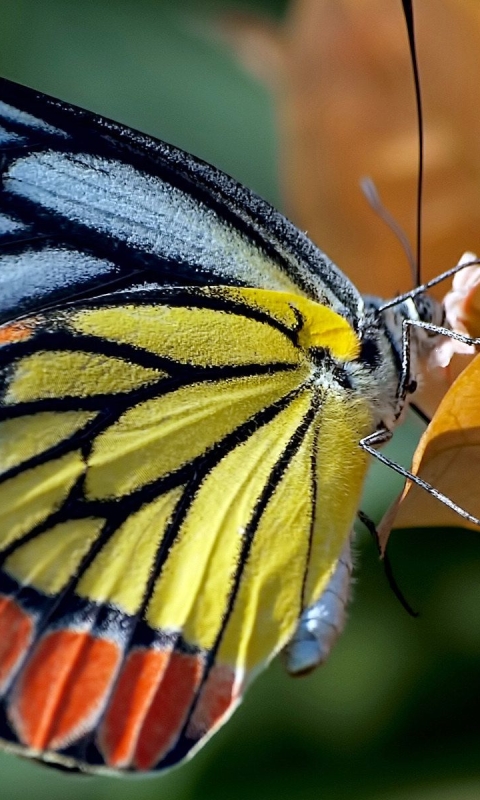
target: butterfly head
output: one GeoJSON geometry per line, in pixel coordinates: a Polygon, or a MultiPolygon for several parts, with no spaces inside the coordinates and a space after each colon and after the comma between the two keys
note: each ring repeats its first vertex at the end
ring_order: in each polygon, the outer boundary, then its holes
{"type": "Polygon", "coordinates": [[[378,297],[365,296],[365,319],[368,325],[363,338],[362,352],[367,354],[373,341],[377,354],[374,371],[380,384],[384,390],[380,424],[391,430],[401,419],[411,397],[422,382],[427,366],[427,360],[432,351],[439,343],[442,337],[437,328],[445,325],[445,312],[443,306],[427,293],[421,293],[395,303],[386,303],[378,297]]]}

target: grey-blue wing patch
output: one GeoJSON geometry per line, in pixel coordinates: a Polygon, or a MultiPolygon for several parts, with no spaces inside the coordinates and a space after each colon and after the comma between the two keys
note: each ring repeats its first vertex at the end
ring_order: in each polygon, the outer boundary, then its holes
{"type": "Polygon", "coordinates": [[[279,213],[226,175],[182,151],[97,116],[8,81],[0,80],[0,276],[8,290],[0,293],[0,323],[69,300],[152,283],[182,285],[216,284],[241,285],[296,292],[324,302],[355,321],[363,304],[358,292],[329,259],[279,213]]]}

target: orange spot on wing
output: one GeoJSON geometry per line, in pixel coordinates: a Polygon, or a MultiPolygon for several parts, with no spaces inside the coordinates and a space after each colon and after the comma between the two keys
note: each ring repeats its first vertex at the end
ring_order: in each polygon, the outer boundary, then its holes
{"type": "Polygon", "coordinates": [[[173,746],[178,738],[192,703],[203,672],[203,659],[199,656],[173,652],[170,657],[160,684],[151,704],[138,739],[135,756],[135,764],[139,770],[151,770],[173,746]]]}
{"type": "Polygon", "coordinates": [[[87,633],[68,630],[59,630],[45,635],[35,649],[19,677],[10,711],[10,717],[22,742],[37,750],[58,749],[64,747],[93,727],[101,712],[121,657],[121,650],[114,642],[94,637],[87,633]]]}
{"type": "Polygon", "coordinates": [[[177,741],[192,703],[203,672],[203,662],[202,657],[175,652],[138,649],[132,651],[123,668],[100,730],[99,745],[107,763],[111,766],[118,768],[134,765],[138,770],[148,770],[153,768],[177,741]]]}
{"type": "Polygon", "coordinates": [[[33,618],[28,614],[11,598],[4,596],[0,598],[0,690],[5,688],[12,673],[29,646],[32,638],[33,630],[33,618]]]}
{"type": "MultiPolygon", "coordinates": [[[[203,663],[201,657],[166,651],[147,650],[138,648],[130,653],[121,672],[99,733],[98,744],[107,764],[112,767],[120,769],[133,765],[142,770],[153,769],[176,743],[195,697],[203,671],[203,663]]],[[[188,737],[198,740],[215,727],[229,711],[233,711],[238,694],[234,692],[235,672],[229,667],[220,664],[212,669],[200,695],[187,730],[188,737]]]]}
{"type": "Polygon", "coordinates": [[[99,733],[99,746],[108,765],[120,768],[128,766],[132,760],[140,731],[153,698],[167,666],[169,656],[168,652],[142,649],[138,648],[130,653],[121,672],[110,703],[99,733]]]}
{"type": "Polygon", "coordinates": [[[200,695],[187,729],[187,737],[198,740],[215,727],[229,711],[234,711],[239,692],[234,691],[235,672],[232,668],[225,665],[216,665],[211,670],[200,695]]]}
{"type": "Polygon", "coordinates": [[[0,346],[7,344],[23,341],[29,338],[38,324],[38,320],[25,320],[21,322],[10,323],[0,327],[0,346]]]}

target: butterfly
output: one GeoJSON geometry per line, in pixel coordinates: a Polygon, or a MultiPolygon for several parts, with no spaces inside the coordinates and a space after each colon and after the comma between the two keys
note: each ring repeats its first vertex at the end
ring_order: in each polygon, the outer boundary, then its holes
{"type": "Polygon", "coordinates": [[[377,298],[363,298],[341,271],[282,215],[226,175],[174,147],[4,79],[0,83],[0,283],[0,735],[4,748],[67,768],[93,772],[155,771],[170,767],[195,752],[232,713],[255,674],[283,649],[291,673],[304,673],[323,661],[341,627],[351,574],[349,541],[372,446],[388,439],[414,394],[421,363],[439,337],[415,324],[441,323],[443,310],[423,293],[384,307],[377,298]]]}

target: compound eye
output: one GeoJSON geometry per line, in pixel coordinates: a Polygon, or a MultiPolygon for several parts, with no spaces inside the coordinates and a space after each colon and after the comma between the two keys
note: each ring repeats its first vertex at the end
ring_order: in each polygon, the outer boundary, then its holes
{"type": "Polygon", "coordinates": [[[414,301],[420,321],[437,326],[442,326],[445,322],[445,310],[442,304],[438,303],[434,298],[424,294],[417,296],[414,301]]]}
{"type": "Polygon", "coordinates": [[[420,321],[428,323],[432,323],[432,310],[433,312],[432,304],[429,299],[426,295],[417,295],[414,300],[414,302],[420,321]]]}
{"type": "Polygon", "coordinates": [[[418,384],[416,380],[412,379],[408,384],[406,387],[406,393],[411,394],[415,393],[418,387],[418,384]]]}

